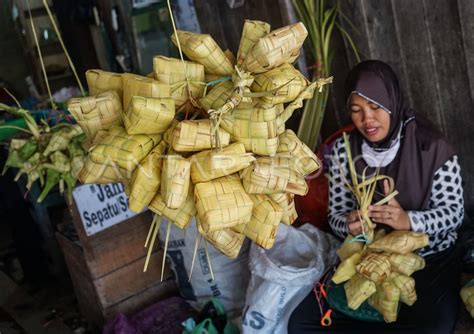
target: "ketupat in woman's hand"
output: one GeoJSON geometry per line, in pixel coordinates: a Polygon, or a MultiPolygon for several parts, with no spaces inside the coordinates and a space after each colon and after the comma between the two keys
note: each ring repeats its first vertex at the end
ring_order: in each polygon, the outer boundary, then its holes
{"type": "MultiPolygon", "coordinates": [[[[371,205],[369,208],[369,216],[373,222],[377,223],[381,223],[390,226],[396,230],[411,230],[410,220],[407,212],[403,209],[395,198],[393,198],[385,205],[371,205]]],[[[389,185],[387,179],[384,182],[384,191],[387,196],[389,192],[389,185]]]]}

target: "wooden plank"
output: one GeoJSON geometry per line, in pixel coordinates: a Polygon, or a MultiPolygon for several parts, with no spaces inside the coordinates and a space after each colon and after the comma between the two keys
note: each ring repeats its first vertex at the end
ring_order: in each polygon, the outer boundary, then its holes
{"type": "Polygon", "coordinates": [[[5,311],[24,329],[27,334],[64,334],[73,333],[71,329],[65,325],[62,321],[58,320],[53,322],[47,327],[43,327],[42,323],[44,323],[45,319],[50,315],[50,311],[40,305],[29,295],[3,272],[0,270],[0,307],[5,311]]]}
{"type": "Polygon", "coordinates": [[[68,267],[74,290],[81,312],[88,321],[97,328],[101,328],[104,323],[102,312],[98,298],[84,258],[84,254],[82,248],[78,245],[61,234],[57,232],[56,236],[64,255],[68,267]]]}
{"type": "Polygon", "coordinates": [[[459,151],[461,166],[463,170],[464,181],[466,182],[465,192],[468,209],[472,209],[474,201],[474,193],[472,189],[474,182],[474,154],[472,154],[472,144],[474,140],[474,122],[473,103],[469,86],[468,69],[466,65],[458,12],[457,1],[444,1],[424,0],[426,23],[431,36],[430,41],[432,55],[434,63],[434,78],[437,82],[438,92],[440,99],[440,104],[446,137],[459,151]]]}
{"type": "Polygon", "coordinates": [[[458,12],[460,20],[460,26],[462,35],[464,50],[464,54],[467,66],[468,73],[470,84],[471,99],[474,101],[474,20],[472,19],[474,16],[474,2],[471,0],[458,0],[458,12]]]}
{"type": "Polygon", "coordinates": [[[215,0],[195,0],[194,5],[201,29],[203,34],[210,34],[222,49],[225,50],[228,46],[221,22],[221,18],[219,10],[219,3],[215,0]]]}
{"type": "MultiPolygon", "coordinates": [[[[136,261],[116,270],[113,272],[94,281],[97,291],[98,298],[104,309],[135,295],[140,294],[160,281],[161,271],[161,265],[163,258],[163,251],[156,251],[151,257],[147,272],[143,272],[145,258],[141,258],[136,261]]],[[[166,266],[164,276],[164,280],[168,279],[171,273],[166,266]]]]}
{"type": "Polygon", "coordinates": [[[92,236],[86,236],[76,205],[71,205],[70,209],[74,224],[85,253],[89,269],[93,278],[98,278],[141,258],[145,256],[146,250],[143,246],[151,223],[152,217],[150,212],[148,211],[113,226],[92,236]]]}
{"type": "Polygon", "coordinates": [[[424,7],[421,1],[400,0],[392,1],[392,7],[393,7],[399,40],[403,55],[406,72],[405,73],[411,105],[416,111],[426,116],[442,129],[442,117],[438,94],[436,81],[433,76],[435,70],[430,50],[429,32],[425,22],[422,18],[424,17],[424,7]],[[412,32],[417,30],[417,35],[412,32]]]}
{"type": "MultiPolygon", "coordinates": [[[[361,60],[373,58],[371,41],[368,29],[367,22],[366,13],[365,9],[367,0],[348,0],[346,1],[341,1],[340,3],[341,9],[344,13],[353,23],[357,30],[351,29],[348,25],[344,25],[344,27],[349,33],[353,38],[354,43],[359,48],[361,60]]],[[[354,60],[349,62],[350,67],[352,67],[356,64],[354,60]]],[[[350,48],[349,47],[346,43],[346,48],[350,48]]]]}
{"type": "Polygon", "coordinates": [[[133,314],[159,301],[177,294],[177,287],[175,281],[171,279],[165,281],[157,283],[138,294],[124,300],[103,310],[103,313],[106,320],[114,318],[118,313],[133,314]]]}
{"type": "Polygon", "coordinates": [[[408,97],[407,90],[408,92],[407,83],[404,75],[404,67],[402,61],[402,56],[397,35],[395,22],[393,16],[393,12],[389,2],[385,1],[361,1],[361,5],[365,15],[365,24],[368,36],[372,59],[378,59],[386,62],[392,66],[395,71],[399,74],[400,86],[404,95],[408,97]]]}
{"type": "Polygon", "coordinates": [[[273,0],[246,0],[243,6],[235,9],[230,9],[226,2],[219,0],[195,0],[194,3],[196,11],[200,24],[202,32],[210,34],[216,41],[223,50],[230,49],[235,55],[239,45],[243,24],[246,19],[255,20],[261,20],[270,23],[273,29],[279,28],[283,25],[280,10],[273,0]]]}

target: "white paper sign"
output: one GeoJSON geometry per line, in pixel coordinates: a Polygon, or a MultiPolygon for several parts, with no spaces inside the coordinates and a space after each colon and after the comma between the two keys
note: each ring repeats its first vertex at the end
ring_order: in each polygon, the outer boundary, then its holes
{"type": "Polygon", "coordinates": [[[87,235],[90,236],[95,234],[138,214],[128,209],[128,200],[121,183],[111,183],[109,184],[87,184],[76,187],[73,192],[73,196],[77,206],[81,220],[87,235]]]}

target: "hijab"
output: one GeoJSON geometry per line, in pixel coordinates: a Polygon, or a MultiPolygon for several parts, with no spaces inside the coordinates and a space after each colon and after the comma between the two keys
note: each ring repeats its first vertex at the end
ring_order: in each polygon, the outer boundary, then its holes
{"type": "MultiPolygon", "coordinates": [[[[390,66],[383,62],[375,60],[370,60],[359,63],[351,70],[345,82],[345,99],[349,103],[352,94],[356,94],[378,105],[390,115],[390,124],[388,134],[385,138],[378,142],[368,142],[358,130],[354,130],[349,139],[352,153],[358,175],[362,175],[364,168],[368,167],[368,173],[374,173],[376,169],[369,167],[364,159],[356,158],[362,156],[362,146],[366,145],[375,152],[393,151],[394,146],[398,145],[392,161],[386,166],[380,168],[379,174],[392,177],[395,182],[395,188],[399,193],[396,198],[404,210],[423,210],[428,208],[434,174],[443,164],[455,154],[454,150],[428,120],[418,115],[404,103],[397,76],[390,66]]],[[[382,198],[383,190],[382,184],[378,184],[375,199],[378,200],[382,198]]]]}

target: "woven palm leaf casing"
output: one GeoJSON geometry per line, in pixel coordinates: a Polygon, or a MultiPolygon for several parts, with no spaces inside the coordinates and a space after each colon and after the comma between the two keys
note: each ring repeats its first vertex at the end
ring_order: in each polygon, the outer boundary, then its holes
{"type": "Polygon", "coordinates": [[[166,206],[172,209],[178,209],[183,205],[187,197],[190,184],[190,162],[186,159],[178,155],[169,155],[163,160],[162,171],[162,177],[161,194],[166,206]]]}
{"type": "Polygon", "coordinates": [[[106,130],[114,126],[122,124],[122,103],[120,98],[116,91],[106,91],[97,95],[79,98],[72,98],[68,103],[68,109],[82,129],[88,138],[93,138],[99,130],[106,130]]]}
{"type": "MultiPolygon", "coordinates": [[[[171,145],[176,152],[191,152],[211,149],[215,144],[215,137],[213,131],[213,125],[211,120],[207,119],[201,119],[203,120],[187,121],[182,121],[176,124],[171,131],[170,138],[171,145]]],[[[223,129],[219,129],[220,143],[222,147],[228,146],[230,141],[230,134],[223,129]]]]}
{"type": "Polygon", "coordinates": [[[249,223],[240,225],[233,229],[238,231],[241,230],[243,234],[260,246],[269,250],[273,245],[276,238],[278,225],[281,221],[283,214],[283,209],[277,204],[267,195],[249,195],[253,202],[253,206],[252,217],[249,223]]]}
{"type": "Polygon", "coordinates": [[[225,228],[229,228],[240,224],[249,222],[252,215],[253,202],[243,188],[238,174],[234,174],[206,182],[199,183],[195,185],[195,196],[197,212],[200,218],[202,230],[207,233],[225,228]]]}
{"type": "Polygon", "coordinates": [[[277,151],[278,153],[282,153],[286,152],[290,154],[294,161],[296,167],[301,174],[305,176],[317,170],[321,167],[321,163],[314,152],[312,152],[310,148],[301,141],[292,130],[287,129],[284,133],[279,136],[279,145],[277,151]]]}
{"type": "Polygon", "coordinates": [[[253,20],[245,20],[243,28],[239,46],[237,56],[237,64],[240,65],[243,63],[247,55],[254,46],[259,39],[267,35],[270,31],[270,25],[265,22],[253,20]]]}
{"type": "Polygon", "coordinates": [[[123,116],[124,124],[128,134],[162,134],[170,127],[175,115],[175,106],[173,98],[148,98],[137,96],[133,96],[128,109],[123,116]]]}
{"type": "Polygon", "coordinates": [[[130,181],[129,208],[135,212],[141,212],[152,200],[158,191],[161,181],[161,176],[162,166],[166,145],[165,141],[161,141],[140,163],[133,173],[130,181]]]}
{"type": "Polygon", "coordinates": [[[271,93],[260,98],[263,102],[271,105],[275,105],[281,103],[287,103],[292,101],[298,97],[301,92],[305,89],[308,84],[308,82],[304,76],[290,64],[285,63],[280,66],[269,71],[255,76],[255,79],[250,89],[254,92],[267,92],[274,91],[271,93]]]}
{"type": "Polygon", "coordinates": [[[372,250],[380,251],[384,251],[396,253],[405,254],[424,247],[429,244],[429,240],[428,235],[422,233],[418,233],[410,231],[394,231],[369,245],[372,250]]]}
{"type": "Polygon", "coordinates": [[[115,127],[91,150],[90,157],[93,162],[100,164],[116,164],[120,167],[131,172],[133,171],[142,159],[157,145],[160,140],[160,135],[128,135],[124,129],[119,127],[115,127]]]}
{"type": "Polygon", "coordinates": [[[140,76],[135,74],[127,73],[122,74],[123,90],[123,109],[127,111],[133,96],[137,96],[153,98],[167,98],[171,97],[171,89],[170,85],[159,82],[151,78],[140,76]]]}
{"type": "Polygon", "coordinates": [[[302,175],[297,172],[292,161],[289,157],[279,156],[274,157],[261,157],[257,159],[255,163],[247,168],[242,172],[243,184],[246,191],[250,194],[269,194],[287,192],[299,195],[305,195],[308,190],[307,185],[302,175]]]}
{"type": "Polygon", "coordinates": [[[186,56],[193,61],[202,64],[205,68],[206,73],[214,74],[222,76],[227,76],[232,74],[233,70],[233,66],[225,54],[210,35],[206,34],[201,34],[185,31],[178,30],[176,34],[173,34],[171,38],[174,44],[177,45],[176,35],[179,39],[181,47],[186,56]]]}
{"type": "Polygon", "coordinates": [[[360,305],[364,302],[372,295],[376,292],[376,287],[375,283],[369,280],[358,274],[356,274],[347,282],[346,282],[344,286],[346,294],[348,305],[350,309],[357,310],[360,305]]]}
{"type": "Polygon", "coordinates": [[[276,194],[269,194],[268,196],[274,201],[283,209],[283,213],[281,223],[288,225],[292,225],[296,220],[298,216],[295,205],[294,198],[294,194],[288,193],[278,193],[276,194]]]}
{"type": "Polygon", "coordinates": [[[221,177],[235,173],[249,166],[255,159],[251,154],[246,153],[244,145],[240,143],[234,143],[220,150],[210,150],[202,151],[190,157],[191,165],[191,178],[193,183],[206,182],[221,177]]]}
{"type": "Polygon", "coordinates": [[[97,69],[92,69],[87,71],[86,72],[86,78],[89,90],[89,94],[92,96],[103,92],[112,90],[116,91],[120,99],[122,99],[123,93],[122,74],[104,71],[97,69]]]}
{"type": "Polygon", "coordinates": [[[400,298],[400,291],[392,282],[386,281],[377,287],[377,292],[369,298],[368,303],[376,309],[383,315],[385,322],[389,323],[396,321],[398,313],[398,306],[400,298]]]}
{"type": "Polygon", "coordinates": [[[239,254],[242,247],[245,241],[245,235],[237,232],[229,228],[226,228],[206,233],[202,228],[202,223],[199,216],[196,216],[196,220],[199,233],[203,235],[206,240],[210,243],[218,250],[230,258],[236,258],[239,254]]]}
{"type": "Polygon", "coordinates": [[[125,170],[117,166],[110,165],[100,164],[93,162],[89,157],[85,159],[84,164],[81,170],[79,171],[78,176],[79,181],[84,184],[102,184],[120,182],[125,178],[126,178],[129,173],[125,170]]]}
{"type": "Polygon", "coordinates": [[[153,59],[154,71],[155,77],[157,81],[170,85],[171,93],[171,97],[175,100],[175,105],[177,110],[188,101],[189,98],[188,87],[191,95],[195,100],[203,96],[205,85],[205,79],[204,66],[200,64],[187,61],[182,61],[179,59],[162,56],[155,56],[153,59]],[[189,87],[186,80],[187,78],[189,81],[189,87]]]}
{"type": "Polygon", "coordinates": [[[196,209],[193,192],[192,184],[189,189],[188,194],[184,203],[179,209],[172,209],[166,206],[160,193],[155,196],[148,206],[150,210],[159,215],[164,217],[176,226],[181,229],[186,229],[192,221],[192,219],[196,214],[196,209]]]}
{"type": "Polygon", "coordinates": [[[242,64],[242,68],[253,73],[259,73],[266,72],[285,63],[293,63],[299,55],[300,50],[308,33],[303,23],[299,22],[275,30],[263,37],[259,38],[247,54],[242,64]]]}

